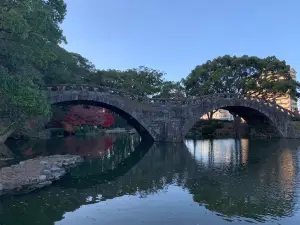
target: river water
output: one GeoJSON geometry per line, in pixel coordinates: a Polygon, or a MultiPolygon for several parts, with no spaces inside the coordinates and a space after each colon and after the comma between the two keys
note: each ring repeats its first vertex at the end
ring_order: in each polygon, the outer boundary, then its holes
{"type": "Polygon", "coordinates": [[[15,143],[9,146],[13,160],[4,160],[0,166],[8,165],[27,158],[32,158],[38,155],[65,154],[73,154],[82,155],[85,159],[84,163],[72,169],[69,174],[51,186],[26,195],[0,197],[0,225],[33,225],[37,224],[48,225],[87,225],[98,224],[113,225],[128,224],[132,225],[143,224],[160,225],[235,224],[284,224],[295,225],[300,223],[300,141],[292,140],[259,140],[237,139],[201,140],[195,141],[187,139],[185,144],[159,144],[141,143],[139,137],[133,136],[120,136],[87,137],[85,138],[75,137],[25,143],[15,143]]]}

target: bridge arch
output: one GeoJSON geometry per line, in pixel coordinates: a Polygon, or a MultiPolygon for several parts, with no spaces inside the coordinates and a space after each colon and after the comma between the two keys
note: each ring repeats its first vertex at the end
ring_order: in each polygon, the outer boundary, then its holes
{"type": "Polygon", "coordinates": [[[135,128],[142,138],[146,139],[150,139],[154,140],[157,136],[157,134],[151,127],[150,122],[145,119],[144,116],[145,115],[143,110],[147,110],[148,106],[137,101],[133,101],[133,100],[125,96],[121,96],[117,93],[98,90],[94,90],[94,87],[90,87],[84,88],[84,86],[77,88],[72,87],[69,90],[67,85],[58,85],[48,87],[49,93],[48,98],[50,104],[55,105],[73,105],[80,104],[98,106],[103,107],[117,113],[121,116],[131,125],[135,128]]]}
{"type": "Polygon", "coordinates": [[[235,114],[243,118],[248,124],[254,128],[270,128],[278,132],[277,133],[278,137],[287,137],[287,126],[286,124],[290,119],[294,115],[287,110],[273,103],[260,99],[252,98],[252,97],[233,94],[217,94],[215,95],[204,96],[199,99],[192,102],[187,108],[186,113],[188,118],[184,124],[183,129],[183,135],[185,136],[195,123],[200,120],[203,115],[214,110],[223,109],[228,110],[230,113],[235,114]]]}
{"type": "MultiPolygon", "coordinates": [[[[278,136],[286,138],[289,137],[298,138],[300,134],[293,123],[291,123],[291,118],[294,117],[299,120],[299,114],[291,112],[273,103],[261,99],[257,99],[247,96],[232,94],[218,94],[193,98],[168,99],[154,98],[150,99],[132,95],[121,91],[110,88],[88,85],[81,85],[66,84],[62,85],[52,85],[47,87],[48,91],[48,99],[50,104],[80,104],[97,105],[112,110],[125,118],[139,133],[145,139],[151,139],[155,141],[178,142],[183,141],[187,133],[198,120],[200,120],[201,116],[216,109],[225,109],[245,119],[249,125],[269,127],[273,130],[278,131],[278,136]]],[[[10,134],[9,132],[5,137],[0,137],[4,142],[10,134]]]]}

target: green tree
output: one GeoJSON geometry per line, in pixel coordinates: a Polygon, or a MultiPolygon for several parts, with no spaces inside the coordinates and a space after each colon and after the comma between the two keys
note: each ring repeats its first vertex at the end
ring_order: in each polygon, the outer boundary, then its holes
{"type": "MultiPolygon", "coordinates": [[[[288,94],[295,98],[300,95],[297,91],[299,84],[292,79],[289,72],[290,68],[285,61],[281,61],[274,56],[261,59],[253,56],[244,56],[240,57],[225,55],[225,56],[216,58],[201,65],[197,66],[191,72],[183,81],[187,95],[190,96],[200,96],[218,93],[229,93],[251,95],[267,99],[274,98],[288,94]]],[[[210,112],[209,118],[211,118],[214,112],[210,112]]]]}
{"type": "Polygon", "coordinates": [[[24,121],[37,115],[48,115],[50,108],[47,103],[47,99],[45,93],[40,89],[44,82],[43,73],[57,57],[53,49],[61,43],[66,42],[59,25],[64,19],[66,12],[66,5],[63,0],[50,0],[46,1],[38,0],[4,0],[0,2],[0,58],[1,62],[0,71],[0,96],[2,105],[0,111],[1,118],[0,133],[0,141],[5,139],[13,130],[13,124],[19,125],[24,121]]]}
{"type": "Polygon", "coordinates": [[[118,89],[122,88],[123,90],[123,86],[121,82],[121,77],[123,72],[118,70],[97,70],[96,72],[92,73],[88,76],[84,78],[86,83],[88,83],[94,85],[104,86],[106,87],[118,89]]]}
{"type": "Polygon", "coordinates": [[[274,56],[273,56],[262,59],[259,59],[260,67],[260,73],[253,76],[246,80],[245,89],[246,93],[250,93],[253,96],[261,97],[267,99],[276,98],[288,94],[295,99],[299,97],[300,95],[298,91],[300,86],[298,82],[293,79],[292,78],[290,73],[291,69],[286,63],[285,61],[281,61],[274,56]]]}
{"type": "Polygon", "coordinates": [[[141,96],[146,97],[155,95],[159,93],[161,89],[163,83],[163,79],[164,73],[160,71],[146,67],[140,66],[141,67],[125,70],[126,71],[114,70],[99,70],[92,74],[86,79],[88,83],[118,89],[132,94],[141,96]]]}
{"type": "Polygon", "coordinates": [[[121,78],[123,82],[124,88],[126,90],[136,95],[147,97],[154,95],[160,91],[161,86],[163,82],[163,79],[164,73],[160,71],[146,67],[142,66],[139,66],[141,67],[126,70],[121,78]]]}
{"type": "Polygon", "coordinates": [[[278,97],[284,95],[289,92],[294,98],[298,95],[296,91],[298,84],[291,77],[289,72],[290,68],[285,61],[280,61],[274,56],[261,59],[257,57],[244,56],[240,57],[225,55],[225,56],[217,58],[211,61],[210,60],[194,69],[183,82],[184,83],[187,94],[191,96],[200,96],[208,94],[223,93],[249,94],[250,91],[259,96],[266,98],[272,96],[278,97]]]}
{"type": "Polygon", "coordinates": [[[75,53],[71,53],[67,51],[59,46],[55,46],[54,50],[56,57],[49,66],[49,67],[43,70],[45,84],[66,84],[70,83],[75,84],[80,84],[85,83],[88,77],[96,71],[95,66],[89,61],[85,58],[79,54],[75,53]]]}
{"type": "Polygon", "coordinates": [[[164,81],[161,86],[161,89],[159,94],[154,97],[161,98],[184,98],[185,96],[184,88],[180,82],[166,81],[164,81]]]}

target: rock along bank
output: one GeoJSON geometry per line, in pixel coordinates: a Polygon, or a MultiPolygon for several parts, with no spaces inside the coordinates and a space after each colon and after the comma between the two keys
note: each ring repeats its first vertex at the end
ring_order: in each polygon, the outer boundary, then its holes
{"type": "Polygon", "coordinates": [[[77,165],[83,161],[83,158],[79,156],[69,155],[52,155],[54,156],[39,157],[20,162],[19,164],[13,165],[9,167],[5,167],[0,169],[0,196],[6,194],[11,194],[26,193],[45,186],[50,185],[54,181],[59,179],[67,173],[67,169],[77,165]]]}

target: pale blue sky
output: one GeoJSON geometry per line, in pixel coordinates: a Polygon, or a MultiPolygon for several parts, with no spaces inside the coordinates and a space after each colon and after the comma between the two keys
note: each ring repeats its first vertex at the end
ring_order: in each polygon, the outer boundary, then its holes
{"type": "Polygon", "coordinates": [[[67,50],[79,53],[90,60],[100,69],[125,69],[143,65],[167,72],[166,78],[170,80],[178,80],[187,76],[194,67],[210,59],[227,54],[240,56],[244,54],[262,57],[274,55],[290,64],[296,71],[300,72],[300,0],[156,0],[66,0],[68,7],[68,11],[65,21],[62,26],[68,41],[67,50]]]}

